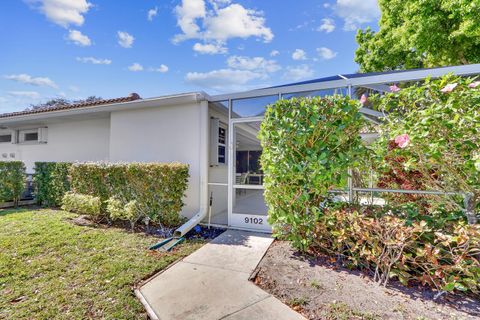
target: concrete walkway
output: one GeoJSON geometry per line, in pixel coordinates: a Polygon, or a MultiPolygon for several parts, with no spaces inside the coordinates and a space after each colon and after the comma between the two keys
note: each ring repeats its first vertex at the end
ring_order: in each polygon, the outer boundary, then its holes
{"type": "Polygon", "coordinates": [[[299,320],[304,318],[284,304],[252,283],[248,280],[273,240],[269,235],[241,231],[229,230],[221,235],[186,258],[148,280],[137,289],[136,293],[146,308],[151,319],[170,320],[206,319],[247,320],[257,319],[268,320],[299,320]]]}

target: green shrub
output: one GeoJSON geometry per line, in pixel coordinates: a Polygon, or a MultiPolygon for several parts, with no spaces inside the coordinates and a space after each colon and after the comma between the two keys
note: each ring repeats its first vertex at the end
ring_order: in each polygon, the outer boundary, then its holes
{"type": "Polygon", "coordinates": [[[125,204],[120,200],[114,197],[107,200],[107,207],[106,209],[111,219],[114,220],[129,221],[131,225],[132,230],[134,230],[135,224],[138,220],[142,218],[140,211],[138,209],[136,200],[133,200],[125,204]]]}
{"type": "Polygon", "coordinates": [[[328,197],[327,191],[333,187],[345,185],[348,177],[348,168],[358,166],[357,160],[365,151],[360,139],[360,129],[365,126],[365,120],[359,112],[360,103],[343,96],[337,95],[323,98],[309,98],[280,100],[267,108],[259,135],[263,149],[261,160],[262,168],[265,174],[265,197],[269,210],[269,220],[277,234],[284,234],[298,247],[305,249],[310,241],[309,235],[317,217],[321,203],[328,197]]]}
{"type": "Polygon", "coordinates": [[[71,192],[67,192],[63,197],[62,204],[62,209],[66,211],[74,212],[75,213],[88,215],[96,219],[101,218],[101,201],[99,197],[90,196],[90,195],[79,194],[71,192]]]}
{"type": "Polygon", "coordinates": [[[26,182],[26,178],[25,167],[24,163],[20,161],[9,161],[5,162],[0,162],[0,202],[13,201],[17,206],[20,199],[25,189],[26,182]]]}
{"type": "Polygon", "coordinates": [[[148,220],[168,226],[176,226],[183,220],[180,215],[183,204],[183,198],[188,185],[188,165],[173,163],[169,164],[161,163],[122,163],[118,164],[96,163],[76,163],[70,169],[72,190],[77,193],[86,194],[100,198],[102,204],[101,209],[103,216],[108,217],[107,200],[113,197],[125,204],[135,200],[135,207],[138,211],[138,215],[144,217],[148,220]]]}
{"type": "Polygon", "coordinates": [[[37,203],[43,206],[53,207],[57,207],[61,205],[62,199],[66,192],[70,191],[69,172],[69,168],[71,167],[71,163],[54,162],[36,162],[35,165],[33,179],[37,203]]]}
{"type": "Polygon", "coordinates": [[[374,107],[388,114],[381,129],[381,138],[375,143],[374,148],[378,161],[375,166],[383,176],[381,178],[386,187],[410,187],[451,192],[458,191],[471,195],[464,208],[463,200],[452,197],[443,199],[452,209],[465,209],[470,223],[477,223],[476,213],[480,210],[480,93],[480,82],[474,80],[449,75],[437,80],[428,79],[421,84],[402,89],[398,92],[370,98],[374,107]],[[410,141],[405,147],[395,146],[395,138],[407,135],[410,141]],[[401,170],[394,168],[401,166],[401,170]]]}
{"type": "Polygon", "coordinates": [[[359,134],[365,123],[359,112],[360,102],[337,96],[324,98],[281,100],[268,107],[259,134],[263,148],[261,161],[265,176],[265,197],[269,210],[269,219],[276,235],[291,240],[295,247],[312,252],[323,252],[342,259],[352,267],[369,269],[379,283],[385,284],[392,276],[405,283],[415,280],[441,290],[449,291],[454,290],[480,292],[480,226],[476,224],[475,211],[480,205],[480,111],[480,82],[448,76],[439,80],[431,81],[397,92],[369,98],[369,105],[386,112],[387,118],[381,129],[381,138],[371,147],[362,146],[359,134]],[[391,202],[391,208],[361,210],[329,201],[328,190],[345,185],[348,167],[359,171],[370,166],[377,171],[376,176],[380,177],[380,187],[456,191],[471,195],[464,208],[461,197],[443,197],[446,201],[438,201],[439,197],[403,197],[401,202],[391,202]]]}
{"type": "Polygon", "coordinates": [[[427,284],[439,290],[451,291],[455,289],[462,291],[480,292],[480,262],[478,258],[480,251],[480,225],[466,225],[462,222],[455,224],[445,224],[445,228],[441,230],[430,228],[426,221],[411,221],[407,225],[405,219],[390,215],[390,211],[380,216],[374,214],[369,210],[360,211],[348,208],[325,209],[315,225],[315,229],[312,235],[313,240],[310,249],[346,259],[351,266],[370,270],[378,282],[384,284],[391,278],[397,278],[405,284],[412,280],[427,284]]]}

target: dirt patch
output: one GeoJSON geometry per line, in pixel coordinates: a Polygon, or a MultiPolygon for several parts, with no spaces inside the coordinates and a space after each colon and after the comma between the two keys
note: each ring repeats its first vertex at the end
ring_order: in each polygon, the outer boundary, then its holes
{"type": "Polygon", "coordinates": [[[91,221],[89,216],[84,215],[80,215],[80,216],[73,218],[70,221],[74,224],[80,226],[84,226],[91,227],[96,226],[95,222],[91,221]]]}
{"type": "Polygon", "coordinates": [[[339,267],[327,257],[313,257],[301,254],[292,248],[288,242],[276,241],[272,245],[257,268],[254,279],[255,283],[310,319],[480,319],[480,301],[472,297],[456,295],[446,295],[434,301],[435,291],[421,287],[417,288],[407,288],[393,281],[387,288],[378,285],[367,276],[363,274],[339,267]]]}

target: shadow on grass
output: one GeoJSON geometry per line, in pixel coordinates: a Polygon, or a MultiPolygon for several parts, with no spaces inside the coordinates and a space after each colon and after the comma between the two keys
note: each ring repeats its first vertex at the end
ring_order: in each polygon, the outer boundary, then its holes
{"type": "MultiPolygon", "coordinates": [[[[463,312],[475,317],[480,317],[480,296],[474,295],[448,293],[443,295],[436,299],[434,298],[439,292],[418,283],[412,283],[412,286],[408,287],[404,286],[397,280],[390,280],[390,281],[386,288],[393,290],[406,295],[415,300],[420,299],[430,301],[438,305],[444,305],[456,310],[463,312]]],[[[310,267],[315,267],[319,266],[340,273],[348,273],[355,276],[362,277],[366,277],[373,282],[373,278],[372,275],[358,270],[346,268],[337,262],[331,263],[332,258],[326,255],[320,255],[316,256],[305,253],[294,251],[292,258],[308,263],[310,267]]]]}
{"type": "Polygon", "coordinates": [[[17,208],[12,208],[0,209],[0,217],[23,212],[31,211],[39,208],[31,209],[33,208],[19,207],[17,208]]]}

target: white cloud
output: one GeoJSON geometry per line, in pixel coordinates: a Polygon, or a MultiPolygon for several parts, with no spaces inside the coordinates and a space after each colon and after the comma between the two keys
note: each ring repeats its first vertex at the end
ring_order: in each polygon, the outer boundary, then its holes
{"type": "Polygon", "coordinates": [[[175,8],[175,12],[177,17],[177,24],[180,28],[182,32],[174,37],[173,42],[176,43],[189,39],[198,39],[203,41],[205,45],[213,43],[218,46],[223,47],[230,38],[240,38],[245,39],[251,37],[255,37],[261,39],[265,42],[270,42],[274,36],[270,28],[265,25],[265,19],[262,12],[246,8],[239,4],[226,0],[210,0],[209,3],[212,8],[208,10],[205,0],[182,0],[182,3],[175,8]]]}
{"type": "Polygon", "coordinates": [[[118,31],[117,33],[118,39],[118,44],[123,47],[126,48],[131,48],[135,39],[133,36],[126,32],[122,31],[118,31]]]}
{"type": "Polygon", "coordinates": [[[228,5],[233,1],[229,0],[208,0],[209,3],[212,4],[213,7],[217,9],[220,7],[222,7],[228,5]]]}
{"type": "Polygon", "coordinates": [[[308,65],[305,64],[303,65],[292,67],[287,67],[287,69],[284,75],[283,76],[284,79],[296,81],[302,80],[313,76],[314,72],[313,71],[308,65]]]}
{"type": "Polygon", "coordinates": [[[216,44],[211,43],[205,44],[199,43],[195,43],[193,47],[193,50],[201,54],[211,54],[209,55],[218,54],[222,54],[227,53],[228,49],[221,43],[214,43],[216,44]]]}
{"type": "Polygon", "coordinates": [[[353,31],[359,28],[363,24],[372,22],[380,17],[380,11],[377,0],[338,0],[334,6],[334,10],[336,14],[344,20],[344,25],[343,29],[347,31],[353,31]]]}
{"type": "Polygon", "coordinates": [[[188,83],[215,90],[224,92],[230,90],[244,90],[249,87],[248,83],[251,81],[261,79],[268,79],[272,73],[274,73],[281,69],[275,60],[271,60],[260,57],[230,56],[227,60],[228,68],[210,71],[210,72],[188,72],[185,79],[188,83]]]}
{"type": "Polygon", "coordinates": [[[292,59],[295,60],[306,60],[306,52],[304,50],[300,49],[296,49],[293,53],[292,55],[292,59]]]}
{"type": "Polygon", "coordinates": [[[134,63],[128,67],[128,71],[129,70],[133,72],[143,71],[144,69],[142,65],[138,63],[134,63]]]}
{"type": "Polygon", "coordinates": [[[155,7],[155,8],[148,10],[147,17],[148,21],[152,21],[155,16],[157,16],[158,12],[158,7],[155,7]]]}
{"type": "Polygon", "coordinates": [[[324,18],[323,20],[322,18],[322,23],[317,29],[317,31],[322,32],[330,33],[334,31],[335,29],[335,23],[333,19],[328,18],[324,18]]]}
{"type": "Polygon", "coordinates": [[[88,36],[85,35],[80,32],[81,31],[75,30],[69,30],[68,39],[77,45],[82,46],[89,46],[92,44],[91,41],[88,36]]]}
{"type": "Polygon", "coordinates": [[[239,4],[232,4],[227,7],[218,10],[215,15],[208,17],[204,22],[206,27],[205,34],[205,39],[221,40],[225,41],[231,38],[239,37],[240,38],[247,38],[252,36],[262,38],[265,42],[269,42],[274,38],[270,28],[265,26],[265,20],[261,12],[245,8],[239,4]]]}
{"type": "Polygon", "coordinates": [[[185,79],[188,83],[200,86],[201,87],[214,89],[220,91],[225,91],[229,89],[239,89],[244,87],[249,81],[262,78],[263,74],[247,70],[220,69],[204,73],[192,72],[187,73],[185,79]]]}
{"type": "Polygon", "coordinates": [[[8,94],[12,96],[23,98],[36,99],[40,97],[40,95],[38,92],[34,91],[9,91],[8,94]]]}
{"type": "Polygon", "coordinates": [[[33,77],[27,74],[16,74],[12,75],[8,75],[4,76],[6,79],[15,81],[19,82],[36,86],[44,86],[54,88],[58,88],[54,81],[46,77],[33,77]]]}
{"type": "Polygon", "coordinates": [[[206,17],[206,5],[204,0],[182,0],[182,4],[175,7],[175,11],[177,19],[177,24],[183,32],[182,34],[177,34],[174,39],[174,42],[179,42],[187,39],[196,38],[200,38],[200,28],[197,23],[197,20],[206,17]]]}
{"type": "Polygon", "coordinates": [[[272,73],[277,71],[282,68],[277,64],[275,60],[268,60],[262,57],[256,57],[234,56],[230,56],[227,61],[228,66],[233,69],[254,71],[268,73],[272,73]]]}
{"type": "Polygon", "coordinates": [[[169,67],[163,64],[161,64],[160,67],[156,68],[149,68],[149,71],[164,73],[168,72],[169,71],[169,67]]]}
{"type": "Polygon", "coordinates": [[[270,52],[270,56],[273,57],[277,56],[281,53],[277,50],[273,50],[270,52]]]}
{"type": "Polygon", "coordinates": [[[337,56],[337,52],[335,52],[330,49],[326,47],[319,47],[321,48],[317,48],[316,50],[320,57],[325,60],[329,60],[334,58],[337,56]]]}
{"type": "Polygon", "coordinates": [[[79,26],[83,25],[85,19],[83,15],[87,13],[92,4],[87,2],[86,0],[26,0],[26,1],[35,5],[38,5],[38,9],[51,21],[66,28],[70,25],[75,25],[79,26]]]}
{"type": "Polygon", "coordinates": [[[83,63],[102,64],[108,65],[111,64],[112,61],[108,59],[99,59],[92,57],[76,57],[76,60],[83,63]]]}

